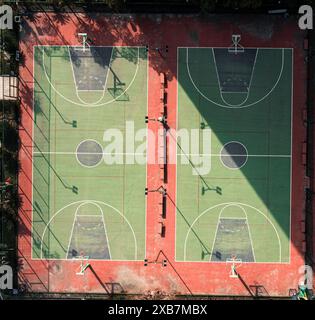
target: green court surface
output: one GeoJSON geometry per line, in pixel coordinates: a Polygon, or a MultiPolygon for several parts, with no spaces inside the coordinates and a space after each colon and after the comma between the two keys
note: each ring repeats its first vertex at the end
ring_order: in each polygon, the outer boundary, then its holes
{"type": "Polygon", "coordinates": [[[147,73],[148,63],[146,49],[142,47],[90,47],[86,50],[82,47],[54,46],[35,46],[34,51],[34,95],[33,162],[33,232],[32,255],[34,259],[71,259],[80,256],[87,256],[91,259],[114,260],[143,260],[145,256],[145,229],[146,201],[144,195],[146,184],[146,166],[141,164],[125,165],[127,156],[133,162],[133,153],[126,153],[125,123],[132,120],[135,132],[140,129],[146,130],[144,118],[147,113],[147,73]],[[124,144],[118,151],[112,143],[115,137],[120,136],[124,144]],[[116,156],[111,155],[115,150],[116,156]]]}
{"type": "Polygon", "coordinates": [[[292,73],[293,49],[247,49],[242,53],[234,54],[228,52],[227,48],[178,48],[178,130],[197,130],[197,142],[191,138],[191,143],[184,143],[183,138],[178,138],[177,165],[176,261],[201,261],[224,262],[233,256],[245,262],[268,263],[286,263],[290,262],[291,170],[291,143],[292,73]]]}

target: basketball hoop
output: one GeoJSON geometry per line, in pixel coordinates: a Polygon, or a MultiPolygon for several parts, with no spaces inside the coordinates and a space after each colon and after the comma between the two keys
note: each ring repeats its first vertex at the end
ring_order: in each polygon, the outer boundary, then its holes
{"type": "Polygon", "coordinates": [[[81,255],[82,256],[78,256],[73,259],[78,260],[80,260],[80,265],[77,272],[76,271],[76,275],[84,275],[84,274],[86,270],[90,265],[89,260],[89,256],[85,256],[81,255]]]}
{"type": "Polygon", "coordinates": [[[82,52],[89,51],[90,51],[90,46],[88,42],[87,41],[87,33],[78,33],[78,37],[82,37],[82,46],[75,46],[75,50],[80,51],[84,51],[82,52]]]}
{"type": "Polygon", "coordinates": [[[231,53],[237,54],[239,53],[243,53],[244,51],[244,47],[240,45],[241,37],[241,35],[232,34],[232,45],[228,48],[228,52],[231,53]]]}
{"type": "Polygon", "coordinates": [[[241,266],[242,264],[242,259],[237,259],[235,255],[234,254],[231,258],[226,260],[226,263],[231,265],[231,267],[229,277],[232,278],[239,278],[239,276],[237,272],[237,268],[241,266]]]}

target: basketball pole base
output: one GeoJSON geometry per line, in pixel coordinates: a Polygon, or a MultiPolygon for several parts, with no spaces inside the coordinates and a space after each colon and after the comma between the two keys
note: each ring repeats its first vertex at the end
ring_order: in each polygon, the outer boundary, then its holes
{"type": "Polygon", "coordinates": [[[89,260],[88,262],[89,258],[90,257],[82,255],[75,257],[75,260],[81,260],[79,268],[78,267],[79,271],[75,273],[77,274],[75,275],[84,275],[84,273],[86,270],[90,265],[89,260]]]}
{"type": "Polygon", "coordinates": [[[239,276],[237,272],[237,268],[241,266],[242,265],[242,261],[241,259],[237,259],[236,256],[232,256],[232,258],[231,259],[227,259],[226,262],[227,264],[231,264],[230,273],[229,272],[229,277],[233,279],[233,278],[235,279],[239,278],[239,276]]]}
{"type": "Polygon", "coordinates": [[[84,275],[85,270],[90,266],[90,263],[85,264],[87,265],[82,266],[80,271],[75,274],[77,275],[84,275]]]}
{"type": "Polygon", "coordinates": [[[230,278],[235,278],[235,279],[239,278],[238,274],[237,274],[235,266],[233,265],[231,268],[230,278]]]}
{"type": "Polygon", "coordinates": [[[232,45],[228,48],[228,52],[231,53],[237,54],[239,53],[243,53],[245,51],[244,47],[240,45],[241,37],[241,35],[235,34],[233,34],[232,37],[232,45]]]}

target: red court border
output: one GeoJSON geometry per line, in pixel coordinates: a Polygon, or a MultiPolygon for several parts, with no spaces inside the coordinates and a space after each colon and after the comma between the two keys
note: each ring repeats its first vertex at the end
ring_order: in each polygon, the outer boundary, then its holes
{"type": "MultiPolygon", "coordinates": [[[[22,117],[20,130],[21,144],[20,158],[19,191],[23,201],[19,216],[19,231],[18,244],[20,268],[19,281],[25,285],[27,290],[33,292],[92,292],[105,293],[109,284],[118,283],[127,293],[140,293],[157,289],[184,294],[249,295],[248,286],[261,286],[271,296],[287,296],[290,288],[296,288],[300,277],[298,269],[304,262],[304,252],[305,240],[301,223],[304,219],[304,197],[305,169],[302,159],[302,151],[303,143],[306,139],[306,129],[303,124],[303,112],[306,106],[306,65],[304,61],[306,53],[303,49],[304,33],[298,29],[296,21],[279,17],[267,17],[211,16],[202,18],[195,16],[160,16],[144,15],[132,16],[126,15],[118,16],[74,14],[66,14],[62,17],[52,13],[38,13],[32,18],[23,17],[20,45],[23,61],[20,67],[20,88],[22,117]],[[32,260],[31,255],[32,183],[32,132],[33,112],[32,108],[33,90],[33,45],[75,45],[79,43],[76,36],[77,32],[87,32],[92,45],[125,45],[142,46],[149,45],[149,60],[148,117],[153,118],[158,117],[161,111],[160,92],[160,72],[164,73],[168,79],[167,86],[168,125],[176,130],[177,106],[177,47],[193,47],[200,46],[217,47],[230,45],[231,34],[242,33],[242,44],[246,47],[267,47],[294,48],[293,136],[292,165],[291,260],[290,264],[244,264],[240,271],[242,280],[229,278],[229,267],[219,263],[175,262],[175,223],[176,165],[168,165],[168,182],[165,186],[168,194],[166,219],[163,220],[166,230],[165,238],[160,237],[161,207],[161,194],[151,193],[147,196],[146,237],[146,254],[149,261],[161,262],[164,258],[169,261],[165,268],[159,263],[151,263],[146,267],[140,262],[94,261],[84,277],[79,277],[75,273],[79,263],[70,261],[44,260],[32,260]],[[169,52],[163,57],[153,49],[162,45],[169,45],[169,52]],[[258,25],[267,27],[265,32],[259,33],[258,25]]],[[[147,167],[147,187],[151,190],[163,185],[160,165],[149,165],[147,167]]],[[[149,122],[148,128],[156,132],[161,126],[156,122],[149,122]]]]}

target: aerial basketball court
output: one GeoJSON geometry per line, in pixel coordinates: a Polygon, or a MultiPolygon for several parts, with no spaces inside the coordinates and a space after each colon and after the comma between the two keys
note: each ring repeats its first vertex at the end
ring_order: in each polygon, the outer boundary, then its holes
{"type": "Polygon", "coordinates": [[[303,162],[305,79],[303,34],[292,40],[287,28],[294,32],[297,27],[291,20],[285,28],[275,19],[272,36],[263,39],[244,27],[246,23],[233,24],[224,18],[216,23],[231,27],[218,30],[213,22],[201,21],[196,17],[182,19],[178,26],[170,16],[161,24],[153,19],[128,17],[120,20],[106,17],[67,14],[63,24],[50,13],[39,14],[36,25],[25,16],[21,26],[20,47],[26,61],[20,66],[22,117],[20,190],[24,205],[20,212],[19,251],[23,267],[20,272],[20,283],[27,283],[27,290],[39,292],[107,292],[107,284],[119,284],[123,292],[141,294],[154,287],[169,292],[180,294],[250,295],[251,286],[258,286],[265,295],[285,295],[296,286],[300,276],[299,269],[304,263],[303,224],[305,168],[303,162]],[[192,142],[188,145],[171,133],[182,131],[189,133],[192,142]],[[143,132],[132,142],[128,141],[131,121],[135,132],[143,132]],[[161,148],[165,163],[152,163],[147,160],[158,156],[161,148]],[[113,139],[118,136],[123,140],[123,149],[113,145],[113,139]],[[162,142],[157,138],[161,128],[166,130],[162,142]],[[171,26],[176,30],[176,39],[168,31],[171,26]],[[47,23],[54,31],[45,36],[47,23]],[[195,29],[189,33],[182,25],[195,29]],[[169,160],[174,153],[175,164],[169,160]],[[143,151],[128,151],[134,142],[133,150],[143,151]]]}
{"type": "Polygon", "coordinates": [[[90,259],[135,260],[143,260],[145,255],[145,217],[146,203],[142,196],[146,183],[146,166],[106,165],[104,158],[104,129],[117,128],[123,130],[127,119],[133,120],[137,129],[145,126],[143,121],[147,108],[147,66],[146,47],[107,47],[82,45],[84,46],[34,46],[34,73],[35,77],[34,106],[33,195],[33,258],[44,259],[70,259],[84,255],[90,259]]]}
{"type": "MultiPolygon", "coordinates": [[[[187,261],[224,262],[235,255],[244,262],[269,263],[288,263],[290,258],[289,252],[290,232],[291,155],[292,113],[293,49],[249,48],[238,47],[235,41],[235,46],[230,48],[178,48],[178,78],[180,85],[178,91],[178,128],[209,128],[211,132],[211,155],[201,153],[208,161],[211,168],[208,174],[198,173],[198,166],[194,165],[194,154],[186,156],[190,157],[189,165],[177,165],[177,195],[176,252],[177,261],[187,261]]],[[[180,148],[178,158],[185,157],[180,148]]],[[[205,142],[200,140],[199,146],[203,146],[205,142]]]]}

